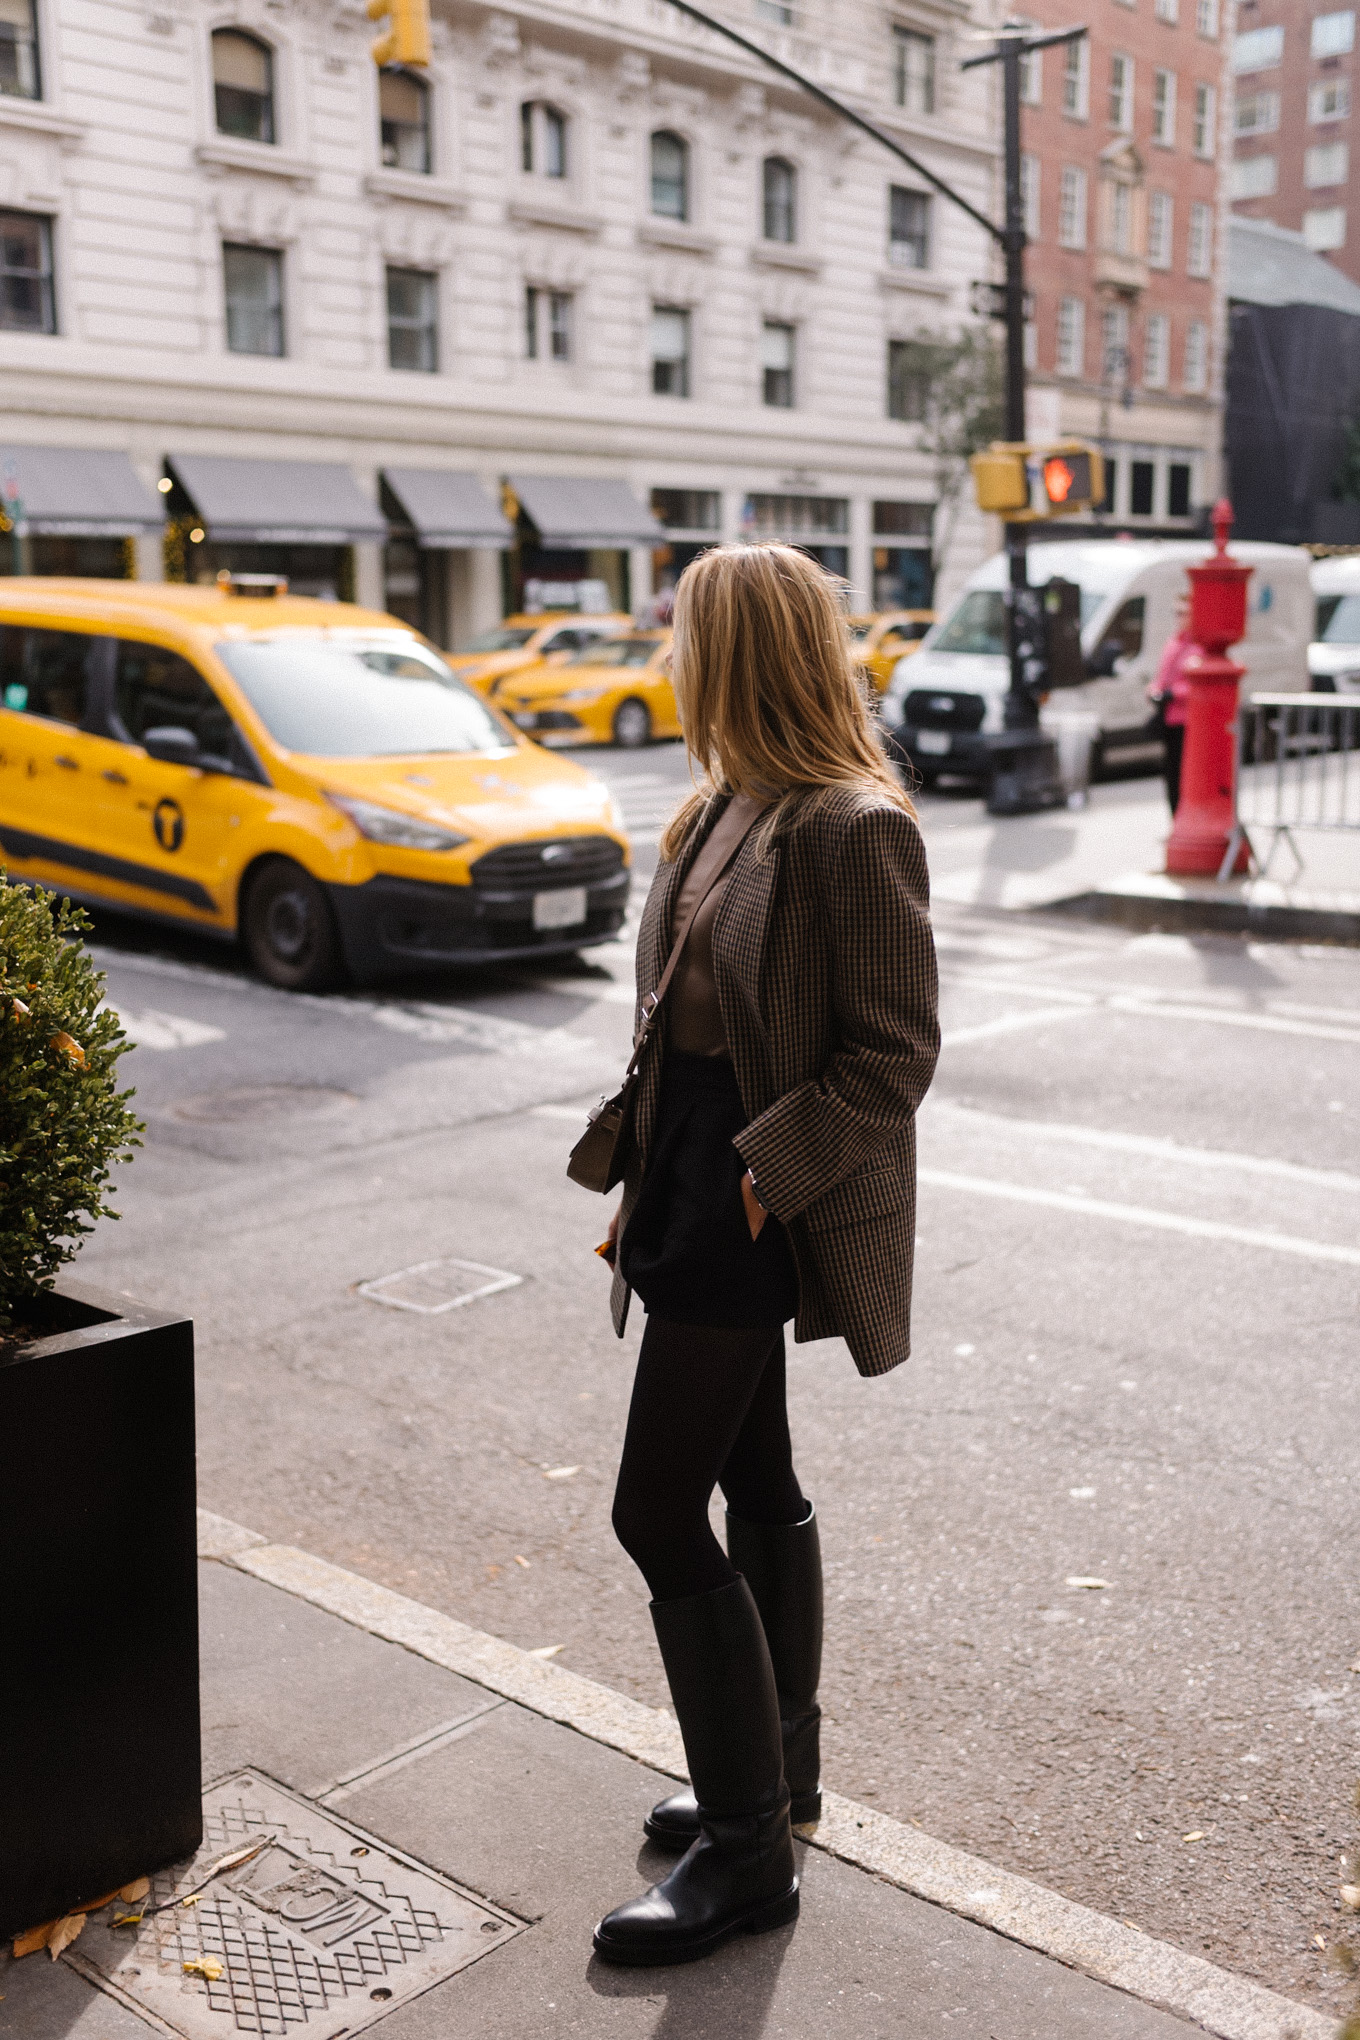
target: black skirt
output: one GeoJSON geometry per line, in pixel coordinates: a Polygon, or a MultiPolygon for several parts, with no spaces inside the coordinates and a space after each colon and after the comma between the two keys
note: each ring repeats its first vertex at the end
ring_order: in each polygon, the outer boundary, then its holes
{"type": "Polygon", "coordinates": [[[647,1169],[620,1246],[620,1269],[649,1312],[674,1323],[730,1328],[779,1327],[797,1312],[797,1272],[784,1228],[770,1215],[753,1242],[739,1186],[746,1167],[732,1140],[748,1123],[732,1063],[725,1058],[669,1052],[664,1059],[657,1120],[647,1169]]]}

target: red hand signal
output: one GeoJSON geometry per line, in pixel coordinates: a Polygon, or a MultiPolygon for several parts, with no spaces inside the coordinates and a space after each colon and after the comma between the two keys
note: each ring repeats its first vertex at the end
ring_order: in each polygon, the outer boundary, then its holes
{"type": "Polygon", "coordinates": [[[1066,460],[1060,457],[1054,457],[1045,463],[1043,469],[1044,485],[1049,501],[1053,503],[1065,503],[1072,489],[1075,481],[1073,470],[1066,460]]]}

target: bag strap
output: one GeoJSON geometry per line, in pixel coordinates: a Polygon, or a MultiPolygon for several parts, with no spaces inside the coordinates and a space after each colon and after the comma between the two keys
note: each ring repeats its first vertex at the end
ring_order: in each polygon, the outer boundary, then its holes
{"type": "Polygon", "coordinates": [[[625,1084],[637,1068],[654,1020],[674,976],[690,932],[701,908],[728,871],[750,833],[765,811],[764,803],[748,819],[734,814],[730,803],[700,850],[689,876],[704,879],[702,890],[673,943],[668,959],[655,989],[642,999],[642,1016],[634,1043],[634,1050],[625,1074],[625,1084]]]}

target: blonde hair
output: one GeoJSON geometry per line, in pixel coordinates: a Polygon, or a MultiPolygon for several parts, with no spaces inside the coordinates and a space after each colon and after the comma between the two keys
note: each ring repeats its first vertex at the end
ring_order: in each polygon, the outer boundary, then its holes
{"type": "Polygon", "coordinates": [[[697,558],[681,575],[674,602],[673,682],[688,752],[705,779],[671,819],[659,847],[668,862],[678,855],[696,822],[716,795],[748,794],[774,801],[771,817],[761,828],[765,839],[804,816],[832,791],[861,787],[911,812],[911,803],[885,756],[872,725],[865,682],[853,656],[835,578],[807,554],[781,543],[744,543],[717,547],[697,558]]]}

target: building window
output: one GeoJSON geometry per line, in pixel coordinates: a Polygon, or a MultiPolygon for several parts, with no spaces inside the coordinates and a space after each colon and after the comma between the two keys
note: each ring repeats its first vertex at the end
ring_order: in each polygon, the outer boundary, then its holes
{"type": "Polygon", "coordinates": [[[1212,268],[1213,234],[1213,208],[1209,203],[1198,202],[1191,204],[1187,254],[1187,275],[1204,279],[1210,276],[1212,268]]]}
{"type": "Polygon", "coordinates": [[[1192,469],[1188,463],[1174,462],[1169,464],[1167,472],[1168,490],[1168,516],[1176,518],[1188,517],[1191,513],[1191,493],[1192,469]]]}
{"type": "Polygon", "coordinates": [[[1079,250],[1085,248],[1087,239],[1088,200],[1088,184],[1085,170],[1069,165],[1062,169],[1060,185],[1059,240],[1062,247],[1079,250]]]}
{"type": "Polygon", "coordinates": [[[438,282],[434,273],[406,268],[388,267],[386,271],[389,364],[393,369],[429,373],[438,372],[438,282]]]}
{"type": "Polygon", "coordinates": [[[1155,0],[1155,6],[1154,11],[1157,19],[1171,25],[1177,25],[1179,18],[1179,0],[1155,0]]]}
{"type": "Polygon", "coordinates": [[[1302,229],[1306,244],[1316,252],[1329,252],[1344,247],[1346,239],[1346,214],[1344,206],[1305,210],[1303,217],[1302,229]]]}
{"type": "Polygon", "coordinates": [[[1310,86],[1308,94],[1308,118],[1311,124],[1320,124],[1349,117],[1351,102],[1350,84],[1348,80],[1335,79],[1321,81],[1310,86]]]}
{"type": "Polygon", "coordinates": [[[849,529],[849,499],[812,496],[757,493],[746,497],[742,520],[743,532],[751,536],[803,538],[847,533],[849,529]]]}
{"type": "Polygon", "coordinates": [[[1343,184],[1348,180],[1349,152],[1347,142],[1338,141],[1309,147],[1304,153],[1304,182],[1307,189],[1318,189],[1343,184]]]}
{"type": "Polygon", "coordinates": [[[926,194],[894,185],[890,190],[889,260],[896,266],[926,270],[930,259],[930,200],[926,194]]]}
{"type": "Polygon", "coordinates": [[[1207,382],[1208,329],[1204,321],[1192,320],[1187,327],[1185,340],[1183,366],[1183,383],[1187,392],[1198,393],[1205,389],[1207,382]]]}
{"type": "Polygon", "coordinates": [[[797,174],[794,166],[785,159],[773,157],[764,161],[762,173],[763,235],[767,241],[791,244],[797,239],[797,174]]]}
{"type": "Polygon", "coordinates": [[[1113,458],[1105,457],[1104,465],[1105,493],[1101,501],[1093,506],[1098,512],[1112,515],[1115,509],[1118,481],[1118,464],[1113,458]]]}
{"type": "Polygon", "coordinates": [[[1040,237],[1041,215],[1040,197],[1041,181],[1040,158],[1024,153],[1021,158],[1021,198],[1022,214],[1025,232],[1029,241],[1037,241],[1040,237]]]}
{"type": "Polygon", "coordinates": [[[1144,460],[1133,460],[1130,465],[1130,516],[1152,516],[1154,504],[1155,467],[1153,462],[1144,460]]]}
{"type": "Polygon", "coordinates": [[[1282,61],[1284,45],[1284,30],[1282,24],[1245,31],[1236,35],[1233,42],[1232,69],[1239,75],[1251,73],[1278,66],[1282,61]]]}
{"type": "Polygon", "coordinates": [[[567,118],[556,108],[544,102],[532,101],[520,105],[521,142],[521,167],[525,173],[555,179],[564,179],[567,174],[567,118]]]}
{"type": "Polygon", "coordinates": [[[686,489],[654,488],[649,496],[651,509],[667,530],[695,531],[718,531],[721,525],[719,491],[686,489]]]}
{"type": "Polygon", "coordinates": [[[1197,0],[1196,13],[1196,26],[1198,34],[1210,40],[1217,41],[1219,33],[1219,9],[1218,0],[1197,0]]]}
{"type": "MultiPolygon", "coordinates": [[[[1240,135],[1260,134],[1278,131],[1281,96],[1278,91],[1266,90],[1236,97],[1234,112],[1235,131],[1240,135]]],[[[1310,117],[1317,118],[1311,114],[1312,97],[1310,92],[1310,117]]]]}
{"type": "Polygon", "coordinates": [[[35,0],[0,0],[0,95],[34,99],[42,97],[35,6],[35,0]]]}
{"type": "Polygon", "coordinates": [[[52,264],[52,225],[49,218],[12,211],[0,211],[0,330],[56,333],[52,264]]]}
{"type": "Polygon", "coordinates": [[[1057,328],[1056,361],[1057,372],[1062,375],[1080,377],[1085,373],[1085,303],[1078,297],[1062,297],[1059,302],[1057,328]]]}
{"type": "Polygon", "coordinates": [[[1145,322],[1143,380],[1146,387],[1156,389],[1165,387],[1169,378],[1170,323],[1167,314],[1150,314],[1145,322]]]}
{"type": "Polygon", "coordinates": [[[1159,68],[1154,71],[1152,103],[1152,140],[1166,147],[1175,146],[1176,93],[1177,81],[1175,72],[1159,68]]]}
{"type": "Polygon", "coordinates": [[[682,222],[689,220],[689,149],[683,138],[670,130],[652,133],[650,140],[650,202],[653,215],[682,222]]]}
{"type": "MultiPolygon", "coordinates": [[[[1023,51],[1020,57],[1020,96],[1023,104],[1039,107],[1042,103],[1042,50],[1023,51]]],[[[1025,21],[1022,25],[1027,28],[1038,25],[1025,21]]]]}
{"type": "Polygon", "coordinates": [[[763,401],[766,406],[789,408],[794,404],[795,330],[790,324],[766,320],[763,325],[762,340],[763,401]]]}
{"type": "Polygon", "coordinates": [[[887,363],[887,414],[891,419],[918,424],[927,418],[930,382],[926,356],[919,342],[898,339],[889,341],[887,363]]]}
{"type": "Polygon", "coordinates": [[[1149,194],[1148,211],[1148,261],[1151,268],[1162,270],[1170,269],[1173,257],[1174,203],[1172,195],[1166,191],[1154,190],[1149,194]]]}
{"type": "Polygon", "coordinates": [[[263,42],[238,30],[222,29],[212,35],[212,52],[216,125],[220,133],[264,143],[276,142],[272,51],[263,42]]]}
{"type": "Polygon", "coordinates": [[[782,26],[793,26],[795,22],[795,10],[790,0],[757,0],[756,12],[759,17],[782,26]]]}
{"type": "Polygon", "coordinates": [[[223,248],[227,351],[241,354],[273,356],[284,355],[282,255],[279,251],[246,245],[226,243],[223,248]]]}
{"type": "Polygon", "coordinates": [[[914,115],[931,115],[935,109],[935,42],[932,36],[897,26],[893,31],[895,51],[894,94],[896,104],[914,115]]]}
{"type": "Polygon", "coordinates": [[[1230,167],[1229,179],[1230,195],[1234,201],[1268,197],[1276,194],[1278,178],[1278,160],[1273,154],[1261,154],[1235,160],[1230,167]]]}
{"type": "Polygon", "coordinates": [[[1192,147],[1194,155],[1203,160],[1211,160],[1215,153],[1216,107],[1216,91],[1212,85],[1201,82],[1195,86],[1194,113],[1192,128],[1192,147]]]}
{"type": "Polygon", "coordinates": [[[1346,10],[1316,16],[1312,19],[1310,35],[1310,56],[1317,60],[1348,54],[1354,48],[1355,30],[1355,10],[1346,10]]]}
{"type": "Polygon", "coordinates": [[[1063,78],[1063,112],[1070,118],[1085,120],[1089,117],[1089,38],[1083,37],[1066,45],[1063,78]]]}
{"type": "Polygon", "coordinates": [[[573,300],[571,293],[530,286],[525,291],[525,350],[527,359],[549,359],[565,362],[572,358],[572,322],[573,300]]]}
{"type": "Polygon", "coordinates": [[[1110,246],[1115,253],[1126,255],[1133,253],[1133,186],[1125,181],[1116,181],[1110,187],[1110,246]]]}
{"type": "Polygon", "coordinates": [[[651,320],[652,387],[654,393],[687,398],[691,390],[690,312],[685,309],[654,304],[651,320]]]}
{"type": "Polygon", "coordinates": [[[379,87],[381,159],[384,166],[427,175],[432,170],[432,160],[428,85],[408,70],[391,68],[380,72],[379,87]]]}
{"type": "Polygon", "coordinates": [[[1116,131],[1131,132],[1133,124],[1134,62],[1128,55],[1116,53],[1111,56],[1108,102],[1108,123],[1116,131]]]}
{"type": "Polygon", "coordinates": [[[1102,313],[1102,380],[1109,384],[1127,384],[1130,378],[1129,337],[1129,314],[1127,306],[1119,304],[1107,306],[1102,313]]]}

